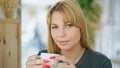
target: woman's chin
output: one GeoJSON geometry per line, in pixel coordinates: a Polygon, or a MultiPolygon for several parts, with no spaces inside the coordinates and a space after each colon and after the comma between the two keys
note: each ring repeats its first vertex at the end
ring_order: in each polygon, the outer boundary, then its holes
{"type": "Polygon", "coordinates": [[[66,50],[66,51],[71,49],[69,48],[71,47],[60,47],[61,50],[66,50]]]}

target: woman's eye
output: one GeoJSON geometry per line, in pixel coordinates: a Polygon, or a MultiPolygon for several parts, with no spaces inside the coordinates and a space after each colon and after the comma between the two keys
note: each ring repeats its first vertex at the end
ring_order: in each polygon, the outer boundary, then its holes
{"type": "Polygon", "coordinates": [[[74,25],[70,24],[66,24],[66,27],[72,27],[74,25]]]}
{"type": "Polygon", "coordinates": [[[57,29],[59,27],[55,26],[50,27],[53,29],[57,29]]]}

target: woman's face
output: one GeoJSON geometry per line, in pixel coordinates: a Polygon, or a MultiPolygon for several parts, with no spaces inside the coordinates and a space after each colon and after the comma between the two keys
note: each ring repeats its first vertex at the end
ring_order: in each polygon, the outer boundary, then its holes
{"type": "Polygon", "coordinates": [[[54,41],[61,50],[69,50],[74,47],[76,46],[80,46],[80,35],[81,37],[80,33],[80,29],[72,24],[73,23],[69,22],[64,23],[62,16],[59,12],[53,12],[52,16],[51,27],[51,34],[54,41]]]}

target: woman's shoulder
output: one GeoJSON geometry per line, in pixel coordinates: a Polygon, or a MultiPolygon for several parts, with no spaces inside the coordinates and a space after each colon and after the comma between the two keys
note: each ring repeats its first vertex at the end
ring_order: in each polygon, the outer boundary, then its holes
{"type": "Polygon", "coordinates": [[[93,59],[101,59],[102,60],[109,59],[107,56],[100,52],[91,50],[87,50],[89,54],[89,57],[93,57],[93,59]]]}
{"type": "Polygon", "coordinates": [[[45,49],[40,51],[39,51],[38,55],[41,55],[41,53],[47,53],[47,49],[45,49]]]}
{"type": "MultiPolygon", "coordinates": [[[[91,50],[86,50],[88,51],[88,55],[90,63],[95,65],[92,66],[101,66],[99,67],[103,66],[111,66],[111,60],[105,55],[100,52],[91,50]]],[[[111,68],[112,67],[110,67],[110,68],[111,68]]]]}

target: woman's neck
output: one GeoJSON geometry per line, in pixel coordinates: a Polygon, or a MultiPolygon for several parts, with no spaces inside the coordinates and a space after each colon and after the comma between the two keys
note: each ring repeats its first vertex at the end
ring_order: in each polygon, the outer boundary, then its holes
{"type": "Polygon", "coordinates": [[[79,59],[80,59],[83,54],[85,50],[85,48],[81,47],[81,44],[80,46],[76,46],[69,50],[61,50],[61,55],[62,55],[66,57],[71,60],[71,62],[75,64],[76,63],[77,63],[79,59]]]}

